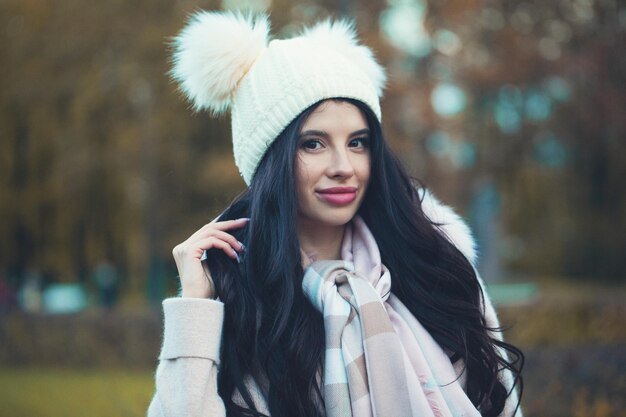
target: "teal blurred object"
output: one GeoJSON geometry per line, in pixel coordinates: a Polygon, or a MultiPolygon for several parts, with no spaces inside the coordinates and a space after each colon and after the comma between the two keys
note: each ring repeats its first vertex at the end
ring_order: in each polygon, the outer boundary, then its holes
{"type": "Polygon", "coordinates": [[[549,118],[552,112],[552,103],[549,96],[542,91],[537,89],[531,89],[526,96],[524,105],[526,118],[534,122],[542,122],[549,118]]]}
{"type": "Polygon", "coordinates": [[[439,83],[433,90],[431,94],[431,104],[434,110],[442,117],[452,117],[464,111],[467,105],[467,98],[466,94],[462,88],[454,84],[447,82],[439,83]]]}
{"type": "Polygon", "coordinates": [[[80,312],[87,307],[87,294],[82,284],[51,284],[42,292],[42,306],[44,312],[54,314],[67,314],[80,312]]]}
{"type": "Polygon", "coordinates": [[[424,25],[427,11],[427,2],[423,0],[398,0],[400,1],[391,2],[389,7],[382,11],[379,17],[380,27],[387,38],[394,46],[407,53],[415,57],[420,58],[428,56],[432,51],[432,42],[429,34],[424,25]]]}
{"type": "Polygon", "coordinates": [[[538,295],[538,286],[534,283],[503,283],[501,284],[486,284],[486,291],[490,296],[494,304],[499,305],[523,304],[531,301],[538,295]]]}
{"type": "Polygon", "coordinates": [[[541,132],[534,137],[534,158],[541,164],[553,168],[559,168],[567,163],[568,155],[568,151],[559,139],[555,135],[548,131],[546,132],[541,132]]]}
{"type": "Polygon", "coordinates": [[[493,109],[493,116],[496,123],[502,132],[506,134],[513,134],[519,132],[522,120],[521,111],[524,102],[522,93],[518,86],[508,84],[499,89],[498,96],[493,109]]]}

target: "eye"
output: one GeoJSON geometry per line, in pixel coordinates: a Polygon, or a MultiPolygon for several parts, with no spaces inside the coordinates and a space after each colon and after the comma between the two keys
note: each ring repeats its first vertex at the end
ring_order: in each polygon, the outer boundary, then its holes
{"type": "Polygon", "coordinates": [[[367,137],[359,137],[352,139],[349,143],[349,147],[365,148],[369,147],[369,138],[367,137]]]}
{"type": "Polygon", "coordinates": [[[317,139],[309,139],[303,141],[300,146],[301,148],[309,150],[315,150],[320,149],[322,145],[320,141],[317,139]]]}

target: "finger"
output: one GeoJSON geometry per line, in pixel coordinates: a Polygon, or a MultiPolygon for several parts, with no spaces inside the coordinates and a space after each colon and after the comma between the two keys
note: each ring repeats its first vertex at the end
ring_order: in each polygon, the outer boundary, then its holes
{"type": "Polygon", "coordinates": [[[239,229],[245,226],[250,220],[250,219],[246,217],[241,217],[243,218],[232,220],[225,220],[220,222],[210,223],[206,224],[199,229],[196,233],[204,231],[208,229],[226,230],[235,229],[239,229]]]}
{"type": "Polygon", "coordinates": [[[240,228],[246,225],[249,220],[248,218],[242,218],[240,219],[230,220],[219,222],[213,222],[206,224],[199,229],[190,236],[190,238],[194,238],[198,236],[207,236],[207,231],[216,230],[227,230],[235,228],[240,228]]]}
{"type": "Polygon", "coordinates": [[[214,248],[223,250],[224,253],[231,258],[239,262],[239,257],[237,253],[233,247],[228,243],[222,240],[218,239],[214,237],[210,237],[196,242],[198,248],[202,251],[212,249],[214,248]]]}
{"type": "Polygon", "coordinates": [[[219,230],[228,230],[234,228],[240,228],[244,226],[248,223],[250,219],[244,217],[242,218],[230,220],[218,221],[214,223],[210,223],[207,225],[218,229],[219,230]]]}
{"type": "Polygon", "coordinates": [[[195,245],[195,242],[200,241],[209,237],[215,237],[228,243],[234,248],[239,251],[244,251],[244,245],[240,242],[232,235],[223,231],[218,230],[214,229],[208,229],[204,231],[204,232],[192,235],[193,236],[188,239],[187,243],[191,245],[195,245]]]}

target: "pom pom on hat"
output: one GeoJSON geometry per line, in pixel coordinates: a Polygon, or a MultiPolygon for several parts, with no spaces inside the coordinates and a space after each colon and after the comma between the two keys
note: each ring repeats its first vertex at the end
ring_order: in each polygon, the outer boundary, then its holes
{"type": "Polygon", "coordinates": [[[194,110],[208,109],[216,115],[228,110],[232,103],[232,99],[240,82],[267,46],[269,29],[267,17],[261,14],[254,19],[250,16],[246,17],[240,14],[231,12],[210,12],[202,11],[193,15],[186,26],[174,40],[173,67],[169,75],[180,84],[180,89],[192,103],[194,110]]]}
{"type": "Polygon", "coordinates": [[[346,20],[340,20],[334,21],[327,19],[310,28],[305,29],[302,33],[301,37],[306,38],[335,50],[348,58],[358,66],[370,79],[379,97],[381,97],[385,85],[386,79],[385,71],[381,65],[376,62],[371,50],[367,46],[359,45],[353,22],[346,20]]]}

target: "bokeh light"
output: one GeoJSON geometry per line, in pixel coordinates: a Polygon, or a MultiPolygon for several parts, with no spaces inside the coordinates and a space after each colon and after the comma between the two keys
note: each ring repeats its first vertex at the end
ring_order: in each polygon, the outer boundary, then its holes
{"type": "Polygon", "coordinates": [[[424,26],[424,20],[427,9],[426,3],[422,0],[394,0],[389,2],[389,7],[382,12],[379,19],[382,31],[393,45],[407,53],[417,57],[423,57],[429,54],[431,50],[431,43],[430,36],[424,26]]]}
{"type": "Polygon", "coordinates": [[[443,117],[452,117],[464,111],[467,105],[467,96],[464,90],[457,85],[447,82],[436,84],[431,94],[431,103],[436,113],[443,117]]]}

